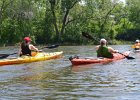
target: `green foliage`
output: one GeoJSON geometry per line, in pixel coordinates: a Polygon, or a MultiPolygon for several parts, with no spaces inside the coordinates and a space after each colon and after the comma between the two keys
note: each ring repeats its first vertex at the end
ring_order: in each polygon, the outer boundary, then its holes
{"type": "Polygon", "coordinates": [[[137,39],[140,39],[140,29],[131,29],[129,30],[128,30],[125,32],[117,35],[116,38],[116,39],[121,40],[134,41],[137,39]]]}
{"type": "Polygon", "coordinates": [[[98,39],[93,43],[97,44],[100,38],[105,38],[111,41],[109,43],[121,43],[114,39],[123,40],[129,40],[133,41],[137,38],[139,38],[140,22],[140,13],[139,15],[140,7],[140,0],[126,0],[126,4],[120,3],[119,0],[0,0],[0,7],[1,8],[0,15],[0,44],[14,44],[22,41],[24,36],[30,36],[35,43],[44,44],[60,42],[64,44],[86,44],[91,42],[87,41],[83,36],[82,38],[81,32],[88,32],[93,36],[98,39]]]}
{"type": "Polygon", "coordinates": [[[129,15],[129,20],[134,23],[136,28],[139,28],[140,24],[140,13],[139,15],[140,7],[140,0],[127,0],[127,6],[130,12],[129,15]]]}

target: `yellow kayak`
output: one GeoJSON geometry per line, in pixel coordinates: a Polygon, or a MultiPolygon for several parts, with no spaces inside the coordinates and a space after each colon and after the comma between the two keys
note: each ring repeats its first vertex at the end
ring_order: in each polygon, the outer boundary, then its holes
{"type": "Polygon", "coordinates": [[[36,55],[32,57],[30,56],[25,56],[14,58],[9,58],[1,60],[0,61],[0,66],[5,65],[9,65],[18,64],[27,63],[40,61],[53,59],[60,58],[63,52],[63,51],[59,52],[54,52],[50,53],[40,52],[36,53],[36,55]]]}

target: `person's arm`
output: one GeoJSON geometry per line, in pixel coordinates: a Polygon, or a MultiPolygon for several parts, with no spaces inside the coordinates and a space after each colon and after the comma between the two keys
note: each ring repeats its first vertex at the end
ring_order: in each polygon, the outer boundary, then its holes
{"type": "Polygon", "coordinates": [[[34,46],[30,44],[29,46],[30,50],[37,51],[38,52],[39,51],[38,48],[37,48],[34,46]]]}
{"type": "Polygon", "coordinates": [[[116,50],[110,47],[108,47],[109,52],[113,53],[117,53],[119,51],[117,50],[116,50]]]}
{"type": "Polygon", "coordinates": [[[96,51],[99,49],[99,45],[95,47],[96,51]]]}
{"type": "Polygon", "coordinates": [[[21,52],[22,48],[21,50],[21,44],[19,47],[18,56],[21,56],[22,54],[22,50],[21,52]]]}
{"type": "Polygon", "coordinates": [[[34,46],[30,44],[29,46],[30,50],[32,50],[38,52],[42,52],[42,50],[40,50],[34,46]]]}

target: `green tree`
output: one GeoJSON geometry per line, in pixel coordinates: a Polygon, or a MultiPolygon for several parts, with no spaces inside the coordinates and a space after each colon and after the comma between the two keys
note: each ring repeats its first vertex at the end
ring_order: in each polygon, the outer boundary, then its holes
{"type": "Polygon", "coordinates": [[[59,43],[60,37],[64,32],[66,25],[71,21],[68,21],[68,17],[70,12],[76,5],[80,0],[49,0],[50,8],[53,20],[52,24],[53,23],[56,35],[56,39],[59,43]]]}

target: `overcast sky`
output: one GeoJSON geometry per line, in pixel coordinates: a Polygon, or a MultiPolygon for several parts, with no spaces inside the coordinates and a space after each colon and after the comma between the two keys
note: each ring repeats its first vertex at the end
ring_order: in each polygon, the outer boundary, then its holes
{"type": "Polygon", "coordinates": [[[119,1],[125,2],[125,0],[121,0],[119,1]]]}

